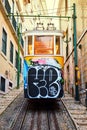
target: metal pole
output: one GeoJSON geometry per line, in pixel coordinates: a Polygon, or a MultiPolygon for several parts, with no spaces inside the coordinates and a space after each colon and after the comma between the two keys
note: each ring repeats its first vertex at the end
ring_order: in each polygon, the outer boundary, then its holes
{"type": "Polygon", "coordinates": [[[75,99],[76,101],[80,101],[79,96],[78,82],[77,74],[78,70],[78,65],[77,52],[77,40],[76,27],[76,6],[74,2],[73,7],[73,23],[74,37],[74,56],[75,60],[74,58],[75,64],[75,99]]]}
{"type": "MultiPolygon", "coordinates": [[[[58,19],[62,18],[60,19],[67,19],[65,18],[69,19],[73,17],[69,16],[55,16],[49,15],[51,16],[47,15],[26,15],[14,14],[14,17],[23,17],[36,18],[60,18],[58,19]]],[[[6,15],[9,17],[13,15],[11,14],[6,15]]]]}
{"type": "Polygon", "coordinates": [[[17,67],[17,90],[19,88],[20,78],[20,23],[18,26],[18,56],[17,61],[18,59],[17,64],[18,62],[17,67]]]}

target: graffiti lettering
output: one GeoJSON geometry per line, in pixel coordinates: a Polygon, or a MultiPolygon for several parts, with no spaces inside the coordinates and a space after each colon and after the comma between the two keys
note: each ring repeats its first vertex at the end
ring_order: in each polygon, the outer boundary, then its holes
{"type": "Polygon", "coordinates": [[[48,97],[53,98],[58,97],[59,94],[61,89],[59,82],[61,78],[60,70],[57,69],[57,68],[50,65],[35,65],[37,66],[33,66],[29,68],[28,75],[28,96],[32,98],[32,97],[35,98],[50,98],[48,97]]]}

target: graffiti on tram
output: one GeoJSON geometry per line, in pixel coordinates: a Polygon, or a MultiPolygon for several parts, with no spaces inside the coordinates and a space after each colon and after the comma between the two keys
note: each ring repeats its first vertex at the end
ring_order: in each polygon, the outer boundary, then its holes
{"type": "Polygon", "coordinates": [[[24,85],[25,89],[27,85],[27,92],[29,97],[32,98],[55,98],[59,96],[61,89],[63,80],[61,68],[60,64],[54,59],[52,58],[41,58],[37,59],[33,59],[25,60],[24,63],[25,67],[26,65],[26,69],[24,70],[25,72],[24,85]]]}

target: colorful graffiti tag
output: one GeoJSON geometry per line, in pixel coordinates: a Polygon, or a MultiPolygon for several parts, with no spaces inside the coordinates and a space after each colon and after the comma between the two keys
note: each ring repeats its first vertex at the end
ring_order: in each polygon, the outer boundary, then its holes
{"type": "Polygon", "coordinates": [[[30,99],[31,98],[55,98],[59,96],[62,86],[62,82],[63,80],[61,71],[61,67],[59,63],[54,59],[50,58],[40,58],[38,59],[34,59],[26,60],[24,61],[24,65],[26,66],[24,74],[24,84],[25,90],[27,87],[27,93],[30,99]]]}

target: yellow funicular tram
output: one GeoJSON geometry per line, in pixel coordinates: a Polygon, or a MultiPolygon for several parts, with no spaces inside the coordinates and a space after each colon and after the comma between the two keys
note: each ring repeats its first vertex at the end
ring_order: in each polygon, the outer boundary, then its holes
{"type": "Polygon", "coordinates": [[[62,52],[63,49],[62,42],[63,33],[61,31],[55,30],[46,30],[42,29],[44,30],[38,30],[26,31],[24,36],[25,40],[24,53],[24,97],[27,98],[35,99],[46,98],[50,99],[55,98],[61,98],[63,95],[63,78],[62,71],[64,63],[64,58],[62,52]]]}

